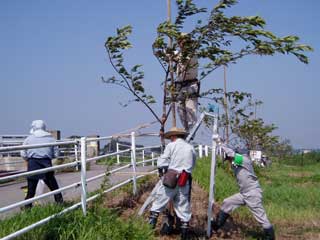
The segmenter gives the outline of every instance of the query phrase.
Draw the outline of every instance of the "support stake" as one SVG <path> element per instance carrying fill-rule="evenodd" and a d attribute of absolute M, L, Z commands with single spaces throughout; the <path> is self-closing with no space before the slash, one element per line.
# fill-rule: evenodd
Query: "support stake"
<path fill-rule="evenodd" d="M 81 145 L 81 185 L 82 189 L 81 194 L 81 201 L 83 214 L 86 215 L 86 202 L 87 194 L 86 175 L 86 137 L 82 137 L 80 141 Z"/>
<path fill-rule="evenodd" d="M 212 143 L 212 152 L 211 167 L 210 182 L 208 207 L 208 211 L 207 216 L 208 216 L 207 223 L 207 237 L 210 237 L 211 233 L 211 226 L 212 210 L 214 206 L 214 198 L 215 182 L 215 178 L 216 158 L 216 149 L 218 136 L 217 131 L 217 117 L 215 117 L 214 120 L 213 128 Z"/>
<path fill-rule="evenodd" d="M 137 191 L 136 174 L 136 149 L 135 136 L 135 132 L 132 132 L 131 135 L 131 161 L 133 173 L 133 194 L 136 195 Z"/>

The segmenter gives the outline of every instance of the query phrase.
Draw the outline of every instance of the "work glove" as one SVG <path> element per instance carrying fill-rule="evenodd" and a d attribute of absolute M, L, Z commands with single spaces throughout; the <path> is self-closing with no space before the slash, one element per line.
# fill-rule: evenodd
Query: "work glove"
<path fill-rule="evenodd" d="M 167 172 L 168 168 L 168 166 L 164 166 L 166 167 L 159 167 L 158 170 L 158 174 L 160 178 Z"/>

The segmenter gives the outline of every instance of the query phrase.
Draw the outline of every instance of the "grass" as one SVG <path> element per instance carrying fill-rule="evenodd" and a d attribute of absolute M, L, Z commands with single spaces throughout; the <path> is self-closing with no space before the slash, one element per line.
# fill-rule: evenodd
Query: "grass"
<path fill-rule="evenodd" d="M 143 220 L 139 218 L 132 218 L 126 221 L 120 219 L 116 213 L 111 210 L 101 207 L 101 205 L 95 204 L 88 208 L 87 217 L 83 216 L 81 209 L 78 209 L 63 215 L 52 220 L 48 223 L 34 229 L 17 238 L 21 240 L 33 239 L 54 240 L 65 240 L 118 239 L 153 239 L 153 232 Z M 62 210 L 62 206 L 52 205 L 48 205 L 43 207 L 35 207 L 30 210 L 21 213 L 0 222 L 0 238 L 37 221 L 45 217 Z"/>
<path fill-rule="evenodd" d="M 316 152 L 315 151 L 311 152 L 303 154 L 304 153 L 290 155 L 285 157 L 281 159 L 274 159 L 276 160 L 280 163 L 287 164 L 285 165 L 299 166 L 314 165 L 312 164 L 320 163 L 320 152 Z"/>
<path fill-rule="evenodd" d="M 117 158 L 116 156 L 112 156 L 110 157 L 106 157 L 98 160 L 97 163 L 97 164 L 104 165 L 113 165 L 117 163 Z M 120 155 L 119 161 L 120 159 L 120 163 L 130 163 L 131 161 L 131 157 L 121 156 Z"/>
<path fill-rule="evenodd" d="M 278 232 L 287 231 L 287 228 L 295 228 L 296 234 L 302 234 L 305 232 L 319 232 L 320 222 L 320 163 L 315 163 L 304 165 L 288 165 L 281 163 L 273 163 L 271 167 L 266 169 L 256 168 L 256 172 L 263 190 L 264 204 L 267 214 L 270 220 L 275 226 Z M 238 192 L 238 187 L 232 172 L 226 164 L 223 166 L 219 160 L 217 167 L 216 174 L 216 184 L 215 199 L 220 205 L 223 199 L 233 194 Z M 194 179 L 205 189 L 209 192 L 210 158 L 204 158 L 197 161 L 197 165 L 194 171 Z M 247 208 L 241 208 L 236 210 L 233 216 L 241 222 L 245 221 L 255 222 Z M 258 225 L 252 226 L 255 229 Z"/>

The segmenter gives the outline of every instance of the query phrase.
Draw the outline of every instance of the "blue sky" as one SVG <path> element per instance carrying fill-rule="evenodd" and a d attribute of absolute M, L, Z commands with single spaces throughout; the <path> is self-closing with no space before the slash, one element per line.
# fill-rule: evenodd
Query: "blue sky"
<path fill-rule="evenodd" d="M 129 51 L 127 62 L 130 64 L 139 63 L 143 64 L 146 78 L 146 86 L 155 96 L 159 96 L 160 82 L 163 78 L 163 73 L 151 51 L 151 45 L 156 33 L 156 26 L 166 18 L 166 0 L 150 0 L 135 1 L 125 0 L 111 1 L 101 0 L 91 1 L 79 0 L 35 1 L 1 0 L 0 5 L 0 97 L 1 107 L 0 134 L 23 134 L 28 133 L 30 122 L 35 119 L 44 119 L 51 129 L 61 129 L 63 136 L 95 134 L 107 135 L 131 128 L 139 124 L 152 121 L 152 116 L 138 103 L 123 109 L 118 103 L 128 101 L 128 95 L 121 89 L 105 85 L 100 81 L 101 76 L 110 76 L 114 74 L 105 53 L 104 44 L 107 37 L 114 34 L 116 27 L 130 24 L 135 28 L 131 39 L 135 48 Z M 265 103 L 258 110 L 258 116 L 264 118 L 267 123 L 275 123 L 279 128 L 276 133 L 282 137 L 290 139 L 295 147 L 319 148 L 320 123 L 319 94 L 320 84 L 318 80 L 320 74 L 319 63 L 319 51 L 320 33 L 317 25 L 320 21 L 320 1 L 314 0 L 301 1 L 295 0 L 243 0 L 228 13 L 236 15 L 260 15 L 267 21 L 267 29 L 281 36 L 291 34 L 301 36 L 301 41 L 314 47 L 315 51 L 309 54 L 310 64 L 305 66 L 292 56 L 277 55 L 273 57 L 252 56 L 242 60 L 235 65 L 230 66 L 227 73 L 230 90 L 238 90 L 250 92 Z M 221 87 L 223 82 L 223 72 L 219 69 L 207 79 L 206 86 Z M 199 5 L 209 7 L 215 5 L 217 1 L 198 0 Z M 160 113 L 160 104 L 156 108 Z"/>

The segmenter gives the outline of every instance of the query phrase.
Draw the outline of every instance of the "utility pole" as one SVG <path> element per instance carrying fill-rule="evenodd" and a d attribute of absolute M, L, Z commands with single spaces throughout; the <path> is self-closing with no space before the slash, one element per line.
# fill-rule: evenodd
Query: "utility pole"
<path fill-rule="evenodd" d="M 228 110 L 227 93 L 227 88 L 226 71 L 226 67 L 224 64 L 224 107 L 226 119 L 225 134 L 225 140 L 228 145 L 229 142 L 229 127 Z"/>
<path fill-rule="evenodd" d="M 175 92 L 174 79 L 174 75 L 172 63 L 172 56 L 170 56 L 169 63 L 169 67 L 171 82 L 171 101 L 172 121 L 172 127 L 176 127 L 176 113 L 175 96 Z M 170 24 L 171 22 L 171 0 L 167 0 L 167 20 Z M 169 38 L 169 47 L 172 48 L 173 46 L 172 38 L 170 36 Z"/>
<path fill-rule="evenodd" d="M 256 120 L 257 104 L 257 103 L 255 100 L 254 107 L 254 119 Z"/>

